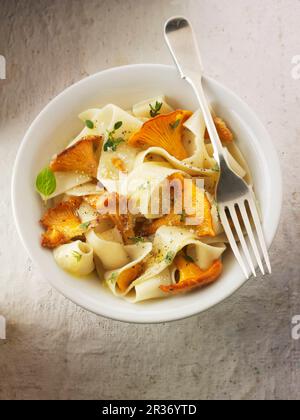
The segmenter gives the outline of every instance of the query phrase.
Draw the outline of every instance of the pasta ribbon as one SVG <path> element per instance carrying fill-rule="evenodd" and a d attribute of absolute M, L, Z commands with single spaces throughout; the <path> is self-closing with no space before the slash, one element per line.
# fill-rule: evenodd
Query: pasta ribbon
<path fill-rule="evenodd" d="M 83 242 L 78 240 L 69 244 L 62 245 L 54 250 L 54 257 L 58 265 L 65 270 L 73 274 L 80 276 L 86 276 L 90 274 L 94 271 L 95 267 L 93 260 L 93 248 L 89 245 Z"/>

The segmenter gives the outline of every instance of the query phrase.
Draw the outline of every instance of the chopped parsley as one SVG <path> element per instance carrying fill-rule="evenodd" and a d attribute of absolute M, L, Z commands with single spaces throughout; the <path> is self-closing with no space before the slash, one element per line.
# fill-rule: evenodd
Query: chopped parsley
<path fill-rule="evenodd" d="M 91 223 L 92 222 L 84 222 L 86 223 L 82 223 L 79 227 L 82 229 L 88 229 Z"/>
<path fill-rule="evenodd" d="M 145 190 L 149 188 L 151 183 L 150 182 L 149 180 L 148 180 L 137 188 L 140 190 Z"/>
<path fill-rule="evenodd" d="M 151 104 L 149 104 L 150 110 L 150 116 L 153 118 L 160 114 L 159 113 L 162 107 L 163 103 L 156 101 L 155 106 L 154 106 Z"/>
<path fill-rule="evenodd" d="M 89 120 L 86 120 L 85 123 L 87 128 L 92 129 L 94 129 L 94 125 L 93 121 Z"/>
<path fill-rule="evenodd" d="M 175 130 L 179 125 L 181 120 L 179 119 L 178 119 L 173 123 L 171 123 L 169 124 L 172 129 Z"/>
<path fill-rule="evenodd" d="M 194 259 L 188 255 L 186 254 L 185 253 L 184 257 L 187 262 L 194 263 Z"/>
<path fill-rule="evenodd" d="M 79 252 L 75 251 L 73 251 L 72 254 L 77 261 L 78 264 L 81 260 L 82 258 L 82 256 Z"/>
<path fill-rule="evenodd" d="M 108 280 L 109 282 L 113 284 L 117 281 L 118 275 L 118 274 L 119 273 L 115 272 L 113 273 L 112 273 Z"/>
<path fill-rule="evenodd" d="M 216 163 L 215 165 L 211 170 L 215 172 L 220 172 L 220 169 L 218 164 Z"/>
<path fill-rule="evenodd" d="M 169 251 L 166 255 L 164 259 L 166 260 L 164 261 L 168 264 L 171 264 L 173 261 L 175 257 L 175 253 L 171 251 Z"/>
<path fill-rule="evenodd" d="M 129 238 L 130 240 L 136 244 L 138 243 L 142 243 L 146 241 L 145 240 L 144 238 L 140 236 L 136 236 L 136 237 Z"/>
<path fill-rule="evenodd" d="M 213 204 L 215 207 L 218 214 L 219 217 L 219 207 L 218 203 L 214 198 L 213 200 Z"/>
<path fill-rule="evenodd" d="M 104 152 L 111 151 L 116 151 L 117 148 L 119 144 L 123 143 L 125 140 L 121 137 L 115 138 L 115 132 L 122 127 L 123 123 L 122 121 L 119 121 L 115 123 L 114 128 L 112 131 L 108 131 L 107 134 L 107 140 L 105 144 L 104 145 Z"/>

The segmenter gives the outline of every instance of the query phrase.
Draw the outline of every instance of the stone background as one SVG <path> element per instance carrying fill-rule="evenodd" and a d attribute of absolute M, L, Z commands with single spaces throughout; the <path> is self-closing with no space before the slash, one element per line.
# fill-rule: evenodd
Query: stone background
<path fill-rule="evenodd" d="M 140 398 L 207 399 L 286 399 L 299 398 L 300 376 L 300 342 L 291 340 L 291 318 L 300 313 L 299 291 L 300 257 L 299 239 L 300 175 L 299 119 L 300 82 L 291 78 L 292 57 L 300 54 L 300 0 L 71 0 L 1 0 L 0 15 L 0 53 L 7 58 L 7 80 L 0 82 L 0 313 L 8 319 L 7 341 L 0 341 L 0 399 L 136 399 Z M 162 26 L 165 19 L 174 14 L 184 14 L 191 18 L 196 27 L 207 72 L 235 91 L 253 107 L 270 132 L 280 155 L 284 178 L 284 205 L 282 222 L 271 251 L 274 273 L 270 278 L 252 280 L 229 300 L 204 314 L 177 323 L 154 326 L 127 325 L 103 319 L 82 310 L 52 290 L 28 258 L 18 238 L 11 215 L 10 184 L 13 163 L 24 133 L 35 116 L 54 96 L 75 81 L 103 69 L 124 64 L 148 62 L 172 63 L 162 39 Z"/>

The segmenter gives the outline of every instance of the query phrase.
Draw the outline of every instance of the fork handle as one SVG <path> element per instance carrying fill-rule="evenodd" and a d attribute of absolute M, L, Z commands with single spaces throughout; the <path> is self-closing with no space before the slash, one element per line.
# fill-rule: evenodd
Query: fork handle
<path fill-rule="evenodd" d="M 225 161 L 223 146 L 220 139 L 213 120 L 206 96 L 203 89 L 202 81 L 203 71 L 200 53 L 195 35 L 191 24 L 187 19 L 180 17 L 176 17 L 168 20 L 165 26 L 165 39 L 175 63 L 183 80 L 184 78 L 192 87 L 196 95 L 205 120 L 206 125 L 214 150 L 214 158 L 219 164 Z"/>

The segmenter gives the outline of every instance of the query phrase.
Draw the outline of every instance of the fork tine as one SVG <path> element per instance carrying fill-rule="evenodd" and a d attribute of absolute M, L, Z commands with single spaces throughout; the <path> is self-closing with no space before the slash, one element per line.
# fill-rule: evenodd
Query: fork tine
<path fill-rule="evenodd" d="M 248 236 L 250 240 L 252 247 L 254 253 L 258 264 L 261 271 L 263 275 L 265 274 L 265 270 L 264 269 L 259 251 L 256 242 L 252 229 L 247 212 L 245 206 L 244 202 L 240 202 L 239 207 L 240 210 L 242 215 L 243 221 L 247 231 Z"/>
<path fill-rule="evenodd" d="M 250 195 L 247 199 L 252 215 L 255 225 L 260 244 L 269 273 L 271 274 L 272 272 L 269 256 L 264 237 L 264 234 L 262 229 L 260 220 L 257 209 L 256 204 L 252 196 Z"/>
<path fill-rule="evenodd" d="M 245 255 L 254 277 L 257 277 L 254 265 L 251 257 L 249 251 L 248 247 L 245 240 L 244 235 L 241 228 L 240 223 L 237 216 L 236 210 L 234 205 L 230 205 L 232 206 L 228 206 L 229 211 L 236 231 L 243 249 Z"/>
<path fill-rule="evenodd" d="M 247 279 L 249 279 L 249 275 L 246 267 L 237 245 L 230 226 L 225 212 L 225 209 L 220 207 L 219 211 L 221 220 L 223 226 L 228 239 L 233 252 L 241 267 Z"/>

